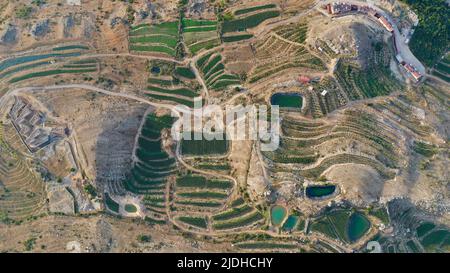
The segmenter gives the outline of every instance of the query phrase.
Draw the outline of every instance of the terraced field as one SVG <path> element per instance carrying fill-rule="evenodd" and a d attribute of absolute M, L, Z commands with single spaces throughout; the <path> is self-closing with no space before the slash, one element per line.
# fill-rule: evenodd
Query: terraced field
<path fill-rule="evenodd" d="M 15 83 L 32 79 L 65 74 L 79 74 L 96 72 L 98 69 L 97 61 L 95 59 L 74 61 L 66 61 L 74 58 L 79 57 L 88 52 L 89 47 L 82 45 L 70 45 L 66 46 L 54 47 L 52 52 L 42 52 L 41 54 L 29 55 L 23 55 L 15 57 L 11 57 L 0 61 L 0 81 L 6 81 L 9 83 Z"/>
<path fill-rule="evenodd" d="M 395 79 L 389 67 L 390 63 L 390 54 L 387 48 L 383 47 L 378 50 L 373 50 L 372 55 L 367 56 L 367 67 L 363 68 L 349 61 L 340 60 L 337 65 L 335 75 L 340 85 L 350 100 L 356 100 L 366 98 L 374 98 L 372 97 L 387 95 L 395 91 L 401 91 L 402 88 L 398 80 Z"/>
<path fill-rule="evenodd" d="M 303 23 L 299 25 L 290 25 L 280 28 L 279 28 L 257 41 L 255 47 L 257 60 L 256 65 L 249 74 L 249 82 L 253 83 L 263 79 L 277 75 L 286 69 L 297 68 L 301 68 L 320 71 L 325 69 L 324 65 L 321 60 L 310 53 L 302 44 L 305 38 L 306 27 Z"/>
<path fill-rule="evenodd" d="M 150 74 L 146 91 L 144 92 L 147 97 L 162 101 L 185 105 L 192 108 L 194 105 L 194 98 L 200 96 L 199 88 L 200 88 L 195 78 L 195 74 L 190 67 L 175 65 L 175 63 L 162 61 L 156 61 L 149 64 Z"/>
<path fill-rule="evenodd" d="M 439 63 L 436 64 L 432 73 L 435 76 L 440 78 L 448 83 L 450 83 L 450 53 L 447 53 L 442 59 Z"/>
<path fill-rule="evenodd" d="M 187 19 L 183 19 L 182 24 L 183 39 L 190 51 L 194 55 L 198 53 L 202 50 L 207 50 L 220 45 L 220 41 L 217 28 L 217 21 L 209 20 L 201 20 Z"/>
<path fill-rule="evenodd" d="M 228 140 L 226 140 L 226 135 L 218 136 L 222 139 L 218 139 L 208 140 L 214 136 L 205 136 L 205 134 L 198 140 L 195 139 L 195 133 L 191 133 L 191 139 L 189 140 L 183 139 L 181 142 L 181 151 L 183 155 L 194 155 L 198 156 L 219 155 L 226 154 L 230 145 Z"/>
<path fill-rule="evenodd" d="M 15 152 L 5 140 L 4 127 L 10 125 L 0 125 L 0 214 L 3 222 L 14 222 L 19 223 L 24 220 L 31 219 L 47 212 L 46 201 L 46 193 L 44 183 L 38 175 L 32 170 L 30 165 L 24 157 Z"/>
<path fill-rule="evenodd" d="M 431 221 L 428 219 L 423 219 L 423 215 L 418 214 L 416 210 L 410 208 L 410 205 L 406 205 L 400 201 L 397 201 L 389 203 L 389 214 L 390 222 L 394 222 L 397 227 L 404 230 L 411 230 L 410 236 L 407 239 L 403 240 L 393 237 L 378 236 L 376 239 L 381 245 L 384 252 L 391 253 L 422 253 L 424 252 L 433 253 L 437 252 L 446 253 L 450 250 L 450 231 L 447 226 Z"/>
<path fill-rule="evenodd" d="M 218 53 L 210 53 L 203 56 L 198 60 L 196 64 L 199 69 L 202 73 L 206 83 L 208 87 L 214 90 L 222 90 L 230 86 L 240 85 L 240 81 L 239 76 L 233 74 L 227 73 L 223 60 L 222 56 Z"/>
<path fill-rule="evenodd" d="M 205 170 L 212 171 L 224 174 L 228 174 L 230 172 L 231 168 L 231 167 L 227 159 L 221 156 L 219 157 L 215 157 L 201 156 L 203 157 L 199 157 L 185 158 L 185 162 L 186 162 L 190 165 L 196 167 L 194 168 Z"/>
<path fill-rule="evenodd" d="M 314 83 L 312 84 L 313 90 L 307 90 L 303 95 L 307 103 L 307 107 L 305 107 L 303 112 L 306 116 L 310 116 L 314 118 L 318 118 L 323 117 L 348 103 L 348 99 L 346 95 L 343 91 L 338 85 L 334 77 L 328 76 L 322 78 L 320 82 Z"/>
<path fill-rule="evenodd" d="M 280 12 L 277 10 L 268 10 L 262 11 L 257 13 L 249 14 L 251 12 L 246 12 L 242 13 L 238 11 L 239 15 L 235 13 L 236 18 L 229 20 L 225 20 L 222 25 L 222 33 L 233 32 L 238 32 L 244 31 L 248 29 L 253 28 L 259 25 L 265 21 L 279 16 Z"/>
<path fill-rule="evenodd" d="M 143 195 L 143 202 L 146 208 L 149 212 L 148 216 L 148 220 L 153 219 L 161 221 L 165 215 L 165 199 L 164 194 L 167 181 L 170 177 L 176 173 L 176 166 L 175 159 L 167 154 L 163 147 L 161 140 L 161 130 L 171 128 L 173 122 L 173 118 L 169 116 L 157 116 L 153 114 L 149 114 L 146 118 L 139 136 L 134 156 L 135 156 L 133 166 L 127 178 L 124 182 L 125 189 L 135 194 Z"/>
<path fill-rule="evenodd" d="M 330 213 L 329 213 L 313 222 L 310 229 L 312 231 L 321 233 L 331 238 L 340 240 L 348 243 L 355 242 L 361 238 L 367 232 L 370 227 L 370 223 L 367 219 L 363 214 L 357 212 L 353 212 L 346 210 L 336 210 Z"/>
<path fill-rule="evenodd" d="M 174 22 L 165 22 L 153 25 L 147 24 L 138 25 L 131 28 L 129 35 L 129 50 L 135 52 L 153 53 L 167 55 L 174 57 L 177 55 L 177 48 L 179 41 L 179 26 L 178 21 Z"/>
<path fill-rule="evenodd" d="M 360 111 L 348 110 L 344 114 L 341 120 L 334 126 L 317 121 L 298 120 L 289 118 L 288 114 L 283 120 L 281 128 L 282 134 L 280 148 L 274 152 L 264 152 L 263 154 L 268 162 L 273 166 L 274 177 L 281 174 L 285 175 L 284 170 L 288 171 L 294 163 L 296 172 L 302 176 L 314 179 L 318 179 L 322 173 L 332 165 L 346 163 L 356 163 L 370 166 L 375 169 L 384 177 L 393 177 L 393 171 L 390 169 L 398 166 L 398 155 L 399 151 L 396 147 L 397 140 L 394 133 L 371 115 Z M 356 154 L 346 153 L 342 153 L 334 154 L 322 149 L 326 143 L 332 143 L 344 139 L 362 143 L 368 149 L 363 153 Z M 319 156 L 326 153 L 325 157 Z"/>
<path fill-rule="evenodd" d="M 225 180 L 212 179 L 197 175 L 185 175 L 177 178 L 175 185 L 174 197 L 173 204 L 177 211 L 204 213 L 215 211 L 224 205 L 228 198 L 233 188 L 233 184 L 231 181 Z"/>

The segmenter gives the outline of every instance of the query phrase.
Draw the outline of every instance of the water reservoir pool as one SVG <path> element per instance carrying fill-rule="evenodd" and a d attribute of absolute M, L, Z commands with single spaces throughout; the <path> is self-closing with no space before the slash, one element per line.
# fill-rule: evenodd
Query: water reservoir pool
<path fill-rule="evenodd" d="M 271 96 L 271 104 L 274 105 L 279 105 L 280 108 L 286 108 L 301 109 L 302 105 L 302 100 L 303 100 L 301 95 L 297 93 L 276 93 Z"/>
<path fill-rule="evenodd" d="M 306 189 L 306 196 L 310 198 L 319 198 L 323 197 L 328 196 L 334 193 L 336 189 L 336 186 L 334 185 L 321 185 L 317 186 L 308 186 Z"/>
<path fill-rule="evenodd" d="M 276 205 L 277 206 L 273 206 L 271 210 L 271 220 L 273 225 L 279 226 L 284 220 L 287 214 L 287 210 L 282 206 Z"/>
<path fill-rule="evenodd" d="M 290 231 L 294 228 L 298 221 L 299 217 L 295 215 L 290 215 L 287 219 L 283 225 L 282 229 L 286 231 Z"/>
<path fill-rule="evenodd" d="M 349 220 L 347 229 L 348 235 L 348 237 L 352 243 L 358 240 L 364 235 L 366 234 L 370 227 L 370 222 L 363 214 L 356 212 L 351 215 L 351 216 Z"/>

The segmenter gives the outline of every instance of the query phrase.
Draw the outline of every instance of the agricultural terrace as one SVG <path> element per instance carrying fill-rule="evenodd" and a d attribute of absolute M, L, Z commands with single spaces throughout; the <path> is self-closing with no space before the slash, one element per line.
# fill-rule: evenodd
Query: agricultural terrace
<path fill-rule="evenodd" d="M 267 5 L 263 5 L 240 9 L 233 12 L 232 16 L 226 17 L 222 25 L 221 38 L 223 42 L 228 43 L 237 42 L 250 39 L 254 35 L 246 31 L 259 25 L 265 21 L 272 18 L 278 17 L 280 14 L 275 4 L 269 4 Z"/>
<path fill-rule="evenodd" d="M 144 24 L 132 27 L 129 34 L 129 49 L 130 51 L 162 54 L 174 57 L 177 55 L 177 48 L 179 41 L 179 21 L 174 22 L 165 22 L 153 25 L 148 24 Z"/>
<path fill-rule="evenodd" d="M 185 175 L 177 178 L 175 185 L 172 210 L 174 210 L 178 213 L 189 213 L 194 212 L 198 214 L 206 214 L 217 211 L 226 203 L 233 189 L 233 184 L 231 181 L 227 180 L 212 179 L 197 175 Z"/>
<path fill-rule="evenodd" d="M 190 165 L 198 169 L 213 171 L 217 173 L 227 174 L 231 171 L 231 167 L 229 163 L 227 158 L 221 157 L 216 157 L 200 156 L 198 157 L 193 157 L 185 158 L 184 161 Z"/>
<path fill-rule="evenodd" d="M 400 96 L 400 97 L 394 99 L 390 99 L 384 102 L 370 105 L 371 108 L 377 111 L 379 115 L 385 115 L 389 117 L 398 121 L 398 123 L 407 128 L 418 135 L 424 137 L 429 134 L 431 129 L 428 125 L 422 123 L 420 118 L 415 114 L 414 109 L 406 104 L 404 103 L 408 103 L 408 99 Z"/>
<path fill-rule="evenodd" d="M 190 52 L 194 55 L 203 50 L 207 50 L 220 45 L 220 41 L 217 28 L 217 21 L 209 20 L 201 20 L 187 19 L 183 18 L 182 23 L 182 27 L 183 39 Z"/>
<path fill-rule="evenodd" d="M 68 61 L 73 58 L 79 57 L 86 53 L 89 49 L 89 47 L 82 45 L 69 45 L 67 46 L 56 47 L 51 51 L 33 55 L 23 55 L 16 57 L 11 57 L 0 61 L 0 81 L 4 81 L 10 83 L 17 83 L 26 80 L 34 79 L 56 75 L 69 74 L 77 74 L 97 72 L 98 68 L 97 60 L 93 59 L 88 60 Z"/>
<path fill-rule="evenodd" d="M 256 12 L 252 12 L 247 9 L 247 13 L 245 10 L 239 10 L 234 13 L 234 17 L 231 19 L 226 18 L 222 24 L 222 33 L 233 32 L 241 32 L 251 28 L 253 28 L 259 25 L 265 21 L 269 19 L 275 18 L 280 15 L 280 11 L 271 9 L 267 10 L 263 10 L 261 9 Z"/>
<path fill-rule="evenodd" d="M 46 212 L 46 198 L 45 186 L 43 182 L 31 169 L 29 163 L 12 149 L 9 143 L 13 143 L 16 145 L 22 145 L 19 139 L 13 134 L 14 130 L 9 130 L 6 135 L 4 130 L 6 125 L 0 124 L 0 209 L 0 213 L 1 217 L 4 222 L 12 222 L 19 223 L 24 220 L 30 219 Z"/>
<path fill-rule="evenodd" d="M 222 90 L 230 86 L 240 85 L 240 79 L 238 75 L 227 73 L 225 70 L 225 66 L 221 54 L 212 52 L 203 56 L 198 60 L 196 64 L 203 76 L 208 87 L 214 90 Z"/>
<path fill-rule="evenodd" d="M 433 70 L 432 74 L 437 77 L 440 78 L 448 83 L 450 83 L 450 53 L 447 53 L 435 66 Z"/>
<path fill-rule="evenodd" d="M 314 118 L 318 118 L 322 117 L 335 110 L 343 106 L 348 103 L 348 100 L 345 93 L 340 88 L 337 82 L 332 76 L 327 76 L 322 78 L 319 82 L 312 83 L 313 90 L 308 89 L 303 92 L 304 101 L 306 106 L 303 110 L 303 114 Z"/>
<path fill-rule="evenodd" d="M 290 175 L 295 180 L 291 172 L 292 164 L 295 164 L 299 174 L 310 179 L 318 179 L 325 170 L 336 164 L 353 163 L 366 165 L 370 166 L 379 172 L 382 177 L 390 178 L 394 175 L 391 169 L 398 165 L 399 156 L 399 152 L 395 145 L 398 140 L 390 130 L 386 130 L 380 122 L 371 115 L 362 111 L 347 110 L 339 122 L 333 126 L 319 121 L 302 121 L 292 118 L 288 115 L 284 116 L 281 126 L 282 136 L 280 142 L 280 148 L 273 152 L 263 152 L 264 159 L 269 161 L 273 171 L 272 175 L 276 179 L 279 175 L 283 176 Z M 340 142 L 344 145 L 346 145 L 344 140 L 350 140 L 363 144 L 371 149 L 371 153 L 376 152 L 375 160 L 372 156 L 363 153 L 353 154 L 349 152 L 343 153 L 332 153 L 327 150 L 326 144 Z M 327 155 L 320 158 L 320 154 Z"/>
<path fill-rule="evenodd" d="M 154 99 L 177 104 L 182 104 L 193 108 L 195 97 L 202 96 L 199 91 L 200 87 L 195 78 L 195 75 L 191 68 L 186 66 L 181 66 L 175 65 L 175 63 L 163 61 L 153 61 L 148 64 L 149 73 L 148 85 L 144 93 L 147 96 Z"/>
<path fill-rule="evenodd" d="M 325 70 L 325 66 L 321 60 L 310 53 L 307 48 L 303 44 L 306 38 L 307 25 L 303 23 L 298 24 L 292 24 L 275 29 L 275 30 L 257 41 L 255 46 L 256 52 L 256 65 L 249 74 L 249 82 L 253 83 L 265 78 L 277 75 L 287 69 L 296 68 L 302 68 L 312 70 L 321 71 Z"/>
<path fill-rule="evenodd" d="M 181 150 L 183 155 L 197 155 L 195 156 L 204 155 L 221 155 L 226 154 L 229 148 L 229 142 L 226 138 L 225 134 L 220 137 L 223 139 L 217 139 L 209 140 L 207 139 L 211 138 L 215 136 L 205 136 L 205 134 L 199 133 L 201 136 L 201 139 L 197 140 L 194 138 L 196 133 L 193 132 L 191 132 L 190 140 L 183 139 L 181 142 Z"/>
<path fill-rule="evenodd" d="M 315 220 L 311 224 L 310 231 L 314 232 L 318 232 L 323 234 L 331 238 L 342 241 L 346 243 L 352 243 L 357 241 L 369 231 L 371 224 L 370 222 L 364 214 L 360 212 L 352 212 L 348 210 L 335 210 Z"/>
<path fill-rule="evenodd" d="M 218 213 L 214 214 L 211 218 L 213 228 L 217 230 L 239 229 L 244 228 L 250 228 L 257 225 L 263 221 L 264 219 L 263 215 L 256 209 L 246 204 L 245 199 L 239 198 L 231 202 L 231 207 Z"/>
<path fill-rule="evenodd" d="M 402 88 L 398 80 L 394 78 L 389 67 L 391 58 L 391 54 L 386 46 L 375 46 L 373 51 L 367 56 L 366 65 L 364 68 L 347 60 L 341 59 L 338 63 L 336 69 L 335 76 L 343 90 L 347 95 L 350 100 L 356 100 L 366 98 L 372 98 L 378 96 L 388 95 L 392 92 L 401 90 Z"/>
<path fill-rule="evenodd" d="M 167 179 L 176 172 L 176 163 L 174 158 L 169 156 L 163 148 L 161 140 L 161 130 L 170 128 L 173 122 L 173 118 L 169 116 L 157 116 L 154 114 L 149 114 L 146 118 L 140 133 L 135 150 L 133 166 L 127 178 L 124 182 L 124 187 L 131 193 L 144 195 L 143 201 L 146 208 L 149 212 L 148 219 L 161 220 L 165 214 L 165 197 L 164 193 Z"/>

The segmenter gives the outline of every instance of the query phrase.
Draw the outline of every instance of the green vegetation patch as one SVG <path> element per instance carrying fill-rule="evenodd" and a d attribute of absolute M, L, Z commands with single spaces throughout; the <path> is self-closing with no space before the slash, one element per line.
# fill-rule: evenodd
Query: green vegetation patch
<path fill-rule="evenodd" d="M 229 220 L 235 218 L 240 217 L 244 215 L 253 211 L 253 208 L 246 205 L 243 206 L 234 208 L 232 208 L 219 214 L 213 216 L 213 220 L 216 221 L 222 221 Z"/>
<path fill-rule="evenodd" d="M 437 147 L 434 145 L 419 141 L 414 141 L 413 149 L 415 152 L 427 157 L 431 157 L 437 153 L 438 151 Z"/>
<path fill-rule="evenodd" d="M 264 218 L 260 212 L 258 211 L 253 212 L 255 213 L 248 214 L 242 217 L 238 218 L 234 218 L 230 221 L 216 222 L 213 225 L 214 228 L 218 230 L 230 229 L 242 227 L 250 225 Z"/>
<path fill-rule="evenodd" d="M 77 49 L 84 50 L 88 50 L 89 48 L 88 46 L 80 45 L 70 45 L 66 46 L 62 46 L 53 48 L 54 51 L 59 51 L 70 50 Z"/>
<path fill-rule="evenodd" d="M 112 211 L 118 213 L 119 213 L 119 204 L 110 197 L 108 193 L 105 193 L 104 195 L 105 199 L 105 203 L 108 208 Z"/>
<path fill-rule="evenodd" d="M 253 37 L 253 35 L 251 34 L 239 34 L 241 35 L 226 36 L 222 37 L 222 40 L 225 42 L 235 42 L 249 39 Z"/>
<path fill-rule="evenodd" d="M 193 217 L 185 216 L 181 216 L 177 218 L 179 221 L 189 225 L 203 229 L 206 229 L 207 227 L 207 220 L 203 217 Z"/>
<path fill-rule="evenodd" d="M 422 238 L 421 243 L 424 248 L 427 252 L 433 252 L 439 249 L 440 245 L 442 244 L 449 234 L 450 233 L 446 230 L 437 230 L 428 234 L 424 237 Z"/>
<path fill-rule="evenodd" d="M 183 197 L 193 199 L 223 199 L 227 197 L 228 195 L 225 193 L 218 192 L 204 191 L 197 191 L 193 192 L 185 192 L 177 193 L 177 195 Z"/>
<path fill-rule="evenodd" d="M 216 180 L 209 180 L 202 176 L 194 176 L 186 175 L 188 176 L 184 176 L 177 178 L 176 182 L 176 186 L 178 187 L 197 188 L 218 189 L 227 189 L 231 188 L 234 184 L 230 181 Z"/>
<path fill-rule="evenodd" d="M 415 27 L 415 31 L 409 44 L 411 50 L 416 57 L 425 64 L 431 67 L 445 52 L 448 48 L 450 43 L 450 8 L 446 0 L 400 0 L 411 6 L 411 7 L 418 16 L 419 20 L 419 24 Z"/>
<path fill-rule="evenodd" d="M 83 73 L 96 72 L 97 71 L 96 67 L 95 69 L 80 69 L 68 70 L 60 69 L 43 71 L 30 73 L 25 75 L 16 77 L 11 79 L 8 83 L 14 83 L 28 79 L 41 77 L 54 75 L 63 74 L 78 74 Z"/>
<path fill-rule="evenodd" d="M 227 154 L 229 147 L 229 142 L 226 138 L 226 135 L 217 136 L 218 139 L 215 138 L 211 140 L 206 139 L 213 136 L 206 136 L 203 133 L 202 139 L 196 140 L 194 137 L 195 133 L 192 132 L 191 135 L 190 140 L 184 139 L 181 142 L 181 150 L 183 155 L 214 155 Z"/>
<path fill-rule="evenodd" d="M 237 10 L 233 13 L 236 15 L 240 15 L 245 14 L 256 11 L 260 10 L 276 8 L 276 5 L 274 4 L 265 4 L 267 5 L 263 5 L 246 8 Z"/>
<path fill-rule="evenodd" d="M 195 79 L 196 77 L 194 72 L 188 67 L 176 67 L 175 70 L 175 74 L 183 77 L 189 79 Z"/>
<path fill-rule="evenodd" d="M 422 237 L 430 231 L 435 228 L 436 225 L 434 223 L 430 222 L 424 222 L 416 228 L 416 232 L 418 237 L 420 238 Z"/>
<path fill-rule="evenodd" d="M 242 18 L 231 20 L 224 21 L 222 26 L 222 30 L 224 33 L 227 32 L 244 31 L 249 28 L 252 28 L 257 26 L 266 20 L 277 17 L 280 15 L 280 11 L 266 11 L 259 13 L 255 14 Z"/>

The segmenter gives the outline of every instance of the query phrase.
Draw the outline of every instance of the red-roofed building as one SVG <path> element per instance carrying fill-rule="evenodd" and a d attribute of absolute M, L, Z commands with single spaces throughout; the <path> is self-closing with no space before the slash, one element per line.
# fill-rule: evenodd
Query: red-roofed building
<path fill-rule="evenodd" d="M 309 77 L 302 75 L 301 74 L 298 78 L 298 81 L 303 84 L 308 84 L 311 80 Z"/>
<path fill-rule="evenodd" d="M 389 32 L 393 32 L 393 30 L 394 30 L 392 26 L 384 16 L 380 16 L 378 19 L 378 20 Z"/>
<path fill-rule="evenodd" d="M 410 73 L 415 80 L 418 81 L 421 79 L 422 75 L 417 71 L 416 71 L 414 67 L 409 64 L 406 63 L 402 66 L 404 66 L 406 70 Z"/>

